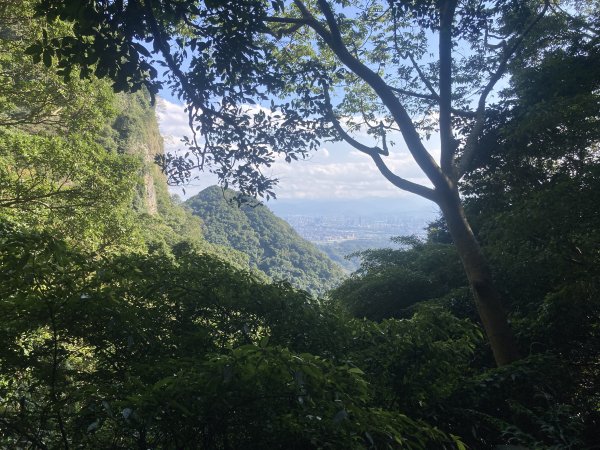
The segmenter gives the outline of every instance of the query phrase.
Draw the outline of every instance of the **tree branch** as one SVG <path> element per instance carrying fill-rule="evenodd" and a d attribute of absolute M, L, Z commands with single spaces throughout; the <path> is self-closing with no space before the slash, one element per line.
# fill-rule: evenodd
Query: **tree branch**
<path fill-rule="evenodd" d="M 296 32 L 303 26 L 308 24 L 306 20 L 297 18 L 277 17 L 268 17 L 264 20 L 267 22 L 277 24 L 289 24 L 289 27 L 282 27 L 272 30 L 267 27 L 265 30 L 265 32 L 274 36 L 278 39 L 280 39 L 285 35 L 290 35 Z"/>
<path fill-rule="evenodd" d="M 325 18 L 334 40 L 343 43 L 343 39 L 338 25 L 335 17 L 331 8 L 327 2 L 327 0 L 316 0 L 322 13 L 324 14 Z"/>
<path fill-rule="evenodd" d="M 197 102 L 192 94 L 193 90 L 187 77 L 180 68 L 171 53 L 170 47 L 159 26 L 153 11 L 153 0 L 147 0 L 145 3 L 145 13 L 148 24 L 159 49 L 169 68 L 178 79 L 185 93 L 192 98 L 192 104 L 196 107 L 201 107 L 201 102 Z M 196 131 L 193 125 L 193 111 L 191 106 L 188 106 L 188 118 L 190 130 L 192 131 L 192 136 L 195 147 L 199 148 L 197 141 Z M 207 112 L 202 108 L 203 113 Z"/>
<path fill-rule="evenodd" d="M 416 92 L 409 90 L 393 87 L 389 86 L 391 90 L 400 94 L 403 95 L 416 98 L 438 102 L 439 104 L 439 97 L 435 97 L 431 94 L 425 94 Z M 451 111 L 454 115 L 466 118 L 475 118 L 477 114 L 473 111 L 464 110 L 455 108 L 451 108 Z"/>
<path fill-rule="evenodd" d="M 451 111 L 452 79 L 452 26 L 456 4 L 456 0 L 449 0 L 451 1 L 442 2 L 440 10 L 439 55 L 440 60 L 439 79 L 439 127 L 441 146 L 441 155 L 440 162 L 442 171 L 453 180 L 454 178 L 452 162 L 456 148 L 456 144 L 452 134 Z"/>
<path fill-rule="evenodd" d="M 83 190 L 79 189 L 60 190 L 60 186 L 58 190 L 51 192 L 43 194 L 24 196 L 19 196 L 12 198 L 0 198 L 0 208 L 10 208 L 23 204 L 33 202 L 38 202 L 44 205 L 47 205 L 41 202 L 42 199 L 46 199 L 51 197 L 58 196 L 66 197 L 68 199 L 73 196 L 74 197 L 80 196 L 83 192 Z"/>
<path fill-rule="evenodd" d="M 168 67 L 172 72 L 180 83 L 187 100 L 189 100 L 188 111 L 188 122 L 192 135 L 192 143 L 194 149 L 200 149 L 201 147 L 197 139 L 197 132 L 194 126 L 194 121 L 199 110 L 206 117 L 221 119 L 225 123 L 236 129 L 241 135 L 244 131 L 240 129 L 237 123 L 228 116 L 219 111 L 206 107 L 203 103 L 200 93 L 194 88 L 187 75 L 181 70 L 181 66 L 175 59 L 171 53 L 169 43 L 158 23 L 153 11 L 153 0 L 145 0 L 145 13 L 148 24 L 159 49 Z M 202 153 L 201 163 L 198 169 L 203 170 L 206 152 Z"/>
<path fill-rule="evenodd" d="M 427 152 L 409 115 L 390 87 L 381 77 L 351 54 L 343 42 L 333 13 L 326 0 L 318 0 L 318 4 L 326 19 L 330 32 L 311 14 L 301 0 L 293 1 L 309 24 L 320 36 L 339 59 L 344 64 L 355 74 L 369 85 L 376 93 L 387 108 L 398 125 L 409 151 L 419 166 L 436 187 L 447 185 L 447 180 L 432 156 Z"/>
<path fill-rule="evenodd" d="M 395 186 L 405 191 L 410 192 L 437 203 L 439 201 L 437 193 L 435 190 L 407 180 L 394 174 L 387 166 L 382 159 L 380 155 L 375 153 L 370 155 L 382 175 Z"/>
<path fill-rule="evenodd" d="M 408 53 L 407 55 L 421 80 L 423 82 L 434 98 L 439 99 L 439 95 L 431 83 L 427 78 L 416 61 L 411 53 Z"/>
<path fill-rule="evenodd" d="M 308 21 L 304 19 L 300 18 L 279 17 L 275 16 L 270 16 L 265 19 L 266 22 L 274 23 L 287 24 L 308 25 Z"/>
<path fill-rule="evenodd" d="M 366 154 L 372 158 L 381 174 L 396 187 L 423 197 L 435 202 L 437 201 L 437 196 L 434 190 L 410 181 L 396 175 L 390 170 L 381 157 L 390 155 L 385 140 L 385 134 L 383 137 L 383 150 L 379 147 L 369 147 L 357 141 L 344 130 L 341 124 L 334 114 L 329 95 L 327 86 L 325 84 L 324 89 L 325 98 L 327 109 L 327 115 L 336 131 L 339 133 L 342 139 L 361 152 Z"/>
<path fill-rule="evenodd" d="M 546 0 L 542 10 L 510 47 L 506 49 L 498 67 L 483 90 L 480 96 L 476 113 L 475 123 L 468 137 L 464 147 L 463 152 L 457 167 L 457 181 L 469 170 L 475 155 L 477 148 L 477 142 L 484 126 L 486 115 L 486 101 L 489 94 L 505 72 L 509 61 L 521 45 L 525 38 L 539 21 L 543 18 L 549 7 L 549 1 Z"/>
<path fill-rule="evenodd" d="M 339 134 L 342 139 L 358 150 L 370 156 L 376 154 L 388 156 L 389 152 L 386 145 L 384 143 L 384 150 L 377 146 L 373 147 L 370 147 L 361 143 L 356 140 L 348 133 L 344 129 L 334 113 L 331 103 L 327 85 L 325 83 L 324 88 L 325 101 L 327 108 L 327 117 L 331 122 L 334 128 Z"/>
<path fill-rule="evenodd" d="M 432 94 L 425 94 L 412 91 L 404 89 L 392 87 L 389 88 L 392 90 L 400 94 L 421 99 L 433 101 L 439 101 L 439 97 Z"/>
<path fill-rule="evenodd" d="M 600 35 L 600 29 L 596 29 L 589 25 L 578 17 L 574 16 L 564 9 L 557 3 L 550 5 L 550 8 L 558 10 L 561 13 L 568 19 L 578 27 L 582 28 L 593 34 L 593 36 L 586 34 L 587 37 L 591 39 L 596 38 Z"/>

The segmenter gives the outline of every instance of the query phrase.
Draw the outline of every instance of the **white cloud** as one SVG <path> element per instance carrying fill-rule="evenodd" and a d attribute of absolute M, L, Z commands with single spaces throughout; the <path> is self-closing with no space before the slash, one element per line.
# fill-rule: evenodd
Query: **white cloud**
<path fill-rule="evenodd" d="M 387 181 L 379 172 L 369 157 L 359 152 L 353 153 L 342 148 L 336 149 L 339 144 L 333 144 L 329 156 L 321 156 L 318 151 L 310 160 L 298 161 L 290 164 L 282 163 L 275 164 L 270 174 L 280 180 L 276 192 L 279 198 L 332 198 L 403 197 L 409 194 L 400 190 Z M 426 180 L 409 155 L 395 154 L 385 159 L 389 167 L 398 175 L 417 183 L 428 184 Z M 346 154 L 334 157 L 334 149 Z"/>
<path fill-rule="evenodd" d="M 302 198 L 306 199 L 329 198 L 403 197 L 409 194 L 400 190 L 387 181 L 379 172 L 369 157 L 344 143 L 328 143 L 327 147 L 323 147 L 306 159 L 289 163 L 278 157 L 271 168 L 265 169 L 265 173 L 280 180 L 276 192 L 279 198 Z M 188 122 L 188 116 L 182 106 L 161 98 L 157 112 L 160 131 L 164 138 L 166 151 L 174 152 L 183 150 L 182 137 L 191 135 Z M 404 145 L 396 145 L 384 160 L 391 170 L 399 176 L 421 184 L 431 185 L 418 167 Z M 200 179 L 185 187 L 187 197 L 216 182 L 216 177 L 210 174 L 199 174 Z M 433 141 L 428 149 L 435 158 L 439 158 L 439 149 Z M 374 145 L 374 141 L 368 142 L 369 137 L 356 136 L 367 145 Z M 181 188 L 173 188 L 174 193 L 182 194 Z M 395 136 L 390 138 L 397 142 L 402 142 L 401 138 Z"/>
<path fill-rule="evenodd" d="M 190 136 L 191 132 L 189 125 L 188 116 L 183 105 L 179 105 L 160 98 L 159 98 L 156 112 L 159 123 L 159 129 L 165 140 L 165 144 L 171 145 L 174 143 L 179 144 L 183 136 Z"/>

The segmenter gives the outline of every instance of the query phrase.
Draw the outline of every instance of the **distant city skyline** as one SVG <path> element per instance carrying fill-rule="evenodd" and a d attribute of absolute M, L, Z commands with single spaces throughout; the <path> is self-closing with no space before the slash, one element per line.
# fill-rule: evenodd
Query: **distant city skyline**
<path fill-rule="evenodd" d="M 422 214 L 408 214 L 391 216 L 383 218 L 366 215 L 348 216 L 321 216 L 287 215 L 280 216 L 285 220 L 304 238 L 316 244 L 337 243 L 347 241 L 363 241 L 376 242 L 383 246 L 389 245 L 389 239 L 394 236 L 416 235 L 425 236 L 425 225 L 435 217 Z"/>

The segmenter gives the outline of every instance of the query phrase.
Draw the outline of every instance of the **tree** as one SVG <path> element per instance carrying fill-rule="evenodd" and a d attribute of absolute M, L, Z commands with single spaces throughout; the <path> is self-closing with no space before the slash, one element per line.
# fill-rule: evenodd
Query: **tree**
<path fill-rule="evenodd" d="M 168 155 L 161 161 L 174 182 L 184 182 L 195 168 L 210 166 L 226 185 L 232 183 L 245 193 L 271 195 L 273 182 L 260 171 L 282 153 L 289 162 L 317 149 L 323 139 L 342 140 L 370 157 L 384 177 L 399 188 L 426 198 L 439 205 L 459 254 L 498 366 L 520 357 L 488 264 L 463 210 L 459 183 L 482 148 L 480 139 L 489 122 L 487 104 L 515 58 L 524 52 L 543 57 L 545 41 L 541 26 L 545 21 L 576 24 L 578 29 L 586 29 L 586 17 L 592 17 L 592 3 L 576 9 L 578 17 L 551 1 L 473 0 L 361 2 L 320 0 L 216 2 L 154 0 L 93 2 L 41 0 L 38 11 L 48 17 L 73 21 L 75 38 L 44 39 L 29 52 L 49 65 L 55 60 L 61 74 L 68 78 L 76 66 L 84 77 L 92 71 L 114 78 L 116 89 L 136 89 L 145 84 L 155 93 L 161 85 L 170 87 L 186 102 L 192 131 L 188 157 Z M 434 187 L 416 184 L 393 173 L 384 160 L 394 145 L 386 135 L 398 131 L 412 156 Z M 437 162 L 423 144 L 432 132 L 439 133 L 442 154 Z M 381 142 L 381 146 L 366 146 L 351 134 L 363 126 Z M 152 43 L 153 52 L 167 71 L 166 81 L 157 81 L 151 53 L 141 42 Z M 581 33 L 581 40 L 594 44 L 596 34 Z"/>
<path fill-rule="evenodd" d="M 400 318 L 410 317 L 415 312 L 415 306 L 422 302 L 442 297 L 463 289 L 467 283 L 456 250 L 452 245 L 428 241 L 422 241 L 413 237 L 392 238 L 395 243 L 404 245 L 399 249 L 375 249 L 354 253 L 361 258 L 360 268 L 329 294 L 332 299 L 341 303 L 355 316 L 380 321 L 391 317 Z"/>

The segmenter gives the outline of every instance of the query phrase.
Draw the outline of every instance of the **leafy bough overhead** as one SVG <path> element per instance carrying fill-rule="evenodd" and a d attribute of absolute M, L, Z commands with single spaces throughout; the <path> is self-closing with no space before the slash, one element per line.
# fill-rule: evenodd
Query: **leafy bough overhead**
<path fill-rule="evenodd" d="M 223 2 L 185 0 L 108 1 L 41 0 L 38 11 L 49 19 L 75 20 L 75 36 L 45 38 L 28 50 L 49 66 L 55 60 L 61 74 L 69 78 L 77 67 L 83 77 L 90 73 L 113 78 L 116 90 L 136 90 L 145 85 L 153 95 L 168 87 L 187 105 L 191 130 L 187 155 L 167 155 L 161 160 L 173 183 L 187 182 L 197 168 L 213 170 L 222 180 L 252 195 L 272 195 L 273 181 L 261 171 L 272 164 L 279 153 L 289 161 L 306 156 L 326 139 L 343 140 L 371 157 L 384 176 L 397 187 L 437 201 L 436 192 L 396 176 L 385 163 L 386 134 L 399 130 L 415 160 L 435 186 L 456 182 L 468 169 L 485 122 L 486 100 L 526 37 L 550 7 L 548 2 L 481 1 L 359 2 L 317 2 L 252 0 Z M 426 150 L 420 132 L 440 132 L 442 155 L 439 165 Z M 350 135 L 361 127 L 384 142 L 384 150 L 363 145 Z M 440 37 L 438 54 L 431 57 L 429 40 Z M 455 60 L 451 49 L 460 48 L 465 60 Z"/>
<path fill-rule="evenodd" d="M 487 128 L 488 99 L 494 97 L 498 82 L 510 74 L 511 65 L 540 62 L 548 48 L 568 45 L 567 27 L 586 31 L 578 37 L 592 47 L 597 41 L 597 30 L 590 24 L 591 8 L 562 8 L 563 2 L 544 0 L 504 0 L 338 1 L 316 0 L 269 1 L 251 0 L 218 2 L 190 0 L 98 1 L 40 0 L 39 13 L 73 22 L 77 40 L 56 38 L 44 41 L 30 51 L 47 64 L 55 62 L 66 78 L 78 66 L 82 77 L 91 71 L 112 77 L 116 89 L 136 90 L 145 84 L 153 94 L 168 87 L 186 103 L 191 131 L 188 155 L 167 155 L 159 160 L 175 184 L 187 181 L 197 169 L 207 168 L 217 174 L 224 185 L 230 184 L 247 194 L 271 197 L 275 181 L 262 172 L 280 156 L 291 162 L 319 148 L 323 140 L 343 141 L 370 157 L 383 176 L 397 187 L 438 203 L 462 262 L 498 365 L 518 359 L 518 352 L 490 270 L 465 215 L 458 184 L 482 149 L 481 138 Z M 422 186 L 393 173 L 384 158 L 394 150 L 387 134 L 399 133 L 412 156 L 431 184 Z M 439 134 L 441 155 L 438 162 L 428 151 L 424 143 L 433 132 Z M 382 146 L 369 147 L 352 136 L 353 132 L 366 129 Z M 156 78 L 157 64 L 165 68 L 163 79 Z M 581 11 L 576 18 L 571 11 Z"/>

